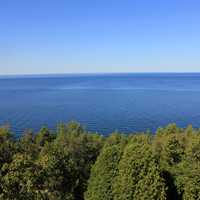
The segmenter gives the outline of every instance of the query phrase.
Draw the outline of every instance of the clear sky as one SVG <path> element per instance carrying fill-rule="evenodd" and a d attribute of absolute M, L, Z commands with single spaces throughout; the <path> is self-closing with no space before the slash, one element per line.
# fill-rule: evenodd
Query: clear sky
<path fill-rule="evenodd" d="M 117 72 L 190 72 L 200 71 L 200 0 L 0 0 L 0 74 L 62 73 Z"/>

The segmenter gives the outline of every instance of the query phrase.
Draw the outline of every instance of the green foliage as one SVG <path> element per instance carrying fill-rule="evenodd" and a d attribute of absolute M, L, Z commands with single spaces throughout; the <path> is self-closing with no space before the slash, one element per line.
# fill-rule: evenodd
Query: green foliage
<path fill-rule="evenodd" d="M 30 130 L 27 130 L 19 140 L 16 144 L 18 153 L 19 153 L 31 156 L 32 157 L 37 157 L 37 156 L 39 152 L 39 147 L 36 143 L 35 141 L 35 137 L 34 133 Z"/>
<path fill-rule="evenodd" d="M 60 200 L 65 199 L 75 199 L 74 196 L 74 190 L 76 187 L 78 183 L 78 173 L 76 163 L 74 162 L 72 157 L 69 152 L 58 146 L 52 144 L 51 146 L 48 150 L 46 154 L 42 153 L 42 155 L 37 162 L 41 167 L 42 171 L 43 179 L 41 176 L 41 190 L 40 192 L 43 196 L 43 198 L 48 199 L 56 199 Z"/>
<path fill-rule="evenodd" d="M 186 176 L 186 181 L 184 187 L 184 189 L 183 200 L 200 200 L 200 169 L 199 167 L 196 169 L 191 169 L 191 171 L 189 171 L 187 177 Z"/>
<path fill-rule="evenodd" d="M 124 146 L 125 146 L 126 140 L 118 134 L 113 134 L 107 139 L 106 143 L 99 156 L 95 164 L 92 169 L 91 173 L 91 177 L 89 180 L 87 194 L 86 192 L 85 199 L 88 200 L 112 200 L 113 198 L 113 194 L 112 187 L 114 179 L 116 176 L 118 172 L 118 164 L 122 155 Z"/>
<path fill-rule="evenodd" d="M 165 195 L 166 187 L 164 181 L 160 174 L 161 174 L 159 167 L 153 155 L 151 150 L 151 146 L 149 142 L 150 137 L 142 135 L 133 136 L 133 137 L 124 150 L 124 153 L 120 161 L 119 166 L 119 171 L 118 175 L 115 180 L 114 189 L 114 199 L 117 200 L 148 199 L 149 200 L 158 199 L 166 199 L 166 193 Z"/>
<path fill-rule="evenodd" d="M 57 133 L 57 137 L 54 144 L 60 147 L 65 151 L 71 152 L 70 153 L 73 160 L 76 164 L 78 173 L 78 178 L 77 176 L 78 183 L 75 189 L 75 198 L 78 199 L 83 199 L 83 195 L 87 188 L 87 181 L 90 175 L 91 166 L 93 165 L 96 160 L 97 156 L 98 156 L 103 143 L 102 137 L 96 134 L 92 134 L 88 133 L 78 124 L 74 122 L 72 122 L 67 125 L 59 125 Z"/>
<path fill-rule="evenodd" d="M 72 122 L 67 125 L 63 124 L 58 126 L 57 133 L 51 132 L 46 128 L 41 129 L 38 134 L 34 134 L 30 131 L 28 131 L 18 140 L 14 140 L 8 129 L 4 128 L 0 128 L 0 159 L 1 163 L 0 168 L 0 199 L 30 199 L 71 200 L 79 200 L 83 199 L 83 195 L 87 187 L 87 183 L 90 173 L 91 167 L 94 163 L 103 145 L 103 138 L 99 135 L 86 132 L 78 123 Z"/>
<path fill-rule="evenodd" d="M 17 154 L 13 156 L 13 160 L 9 165 L 5 163 L 2 168 L 2 174 L 3 176 L 1 182 L 1 191 L 2 189 L 1 199 L 34 199 L 34 186 L 33 184 L 37 178 L 37 168 L 30 156 L 25 156 L 21 154 Z"/>
<path fill-rule="evenodd" d="M 11 133 L 7 127 L 4 127 L 0 128 L 0 170 L 2 166 L 5 163 L 10 163 L 12 161 L 12 157 L 15 153 L 16 152 L 16 148 L 15 146 L 13 137 Z"/>
<path fill-rule="evenodd" d="M 43 128 L 42 127 L 40 131 L 36 136 L 36 142 L 39 146 L 43 146 L 47 143 L 51 142 L 54 138 L 54 135 L 50 133 L 51 132 L 47 129 L 49 128 L 44 127 Z"/>
<path fill-rule="evenodd" d="M 0 200 L 84 200 L 154 200 L 200 200 L 200 129 L 194 129 L 191 125 L 184 129 L 177 127 L 174 123 L 163 128 L 159 128 L 155 134 L 135 134 L 123 135 L 118 133 L 114 133 L 107 137 L 100 136 L 99 134 L 87 132 L 81 125 L 75 122 L 71 122 L 68 124 L 60 124 L 56 131 L 50 131 L 48 128 L 44 127 L 36 134 L 29 130 L 21 138 L 14 138 L 8 127 L 4 127 L 0 128 Z"/>

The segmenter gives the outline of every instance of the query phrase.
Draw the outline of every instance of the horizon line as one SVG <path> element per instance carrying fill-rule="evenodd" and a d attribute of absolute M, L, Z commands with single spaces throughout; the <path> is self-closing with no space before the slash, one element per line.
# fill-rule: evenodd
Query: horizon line
<path fill-rule="evenodd" d="M 174 71 L 169 72 L 165 71 L 163 72 L 157 71 L 153 72 L 148 71 L 144 72 L 73 72 L 57 73 L 15 73 L 1 74 L 0 72 L 0 76 L 46 76 L 63 75 L 95 75 L 118 74 L 199 74 L 200 72 L 200 71 L 189 71 L 181 72 L 177 71 L 173 72 Z"/>

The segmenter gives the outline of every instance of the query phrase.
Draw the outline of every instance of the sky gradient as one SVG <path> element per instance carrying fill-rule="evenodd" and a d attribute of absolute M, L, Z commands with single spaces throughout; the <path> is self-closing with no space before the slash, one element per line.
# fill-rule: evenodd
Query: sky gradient
<path fill-rule="evenodd" d="M 5 0 L 7 1 L 0 0 L 0 74 L 36 74 L 59 73 L 90 73 L 103 72 L 200 72 L 200 0 L 194 0 L 99 0 Z"/>

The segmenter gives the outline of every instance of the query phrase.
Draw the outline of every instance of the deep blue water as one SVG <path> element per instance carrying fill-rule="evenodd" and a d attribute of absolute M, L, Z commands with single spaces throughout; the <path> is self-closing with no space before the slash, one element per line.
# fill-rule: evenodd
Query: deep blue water
<path fill-rule="evenodd" d="M 126 132 L 144 131 L 148 129 L 153 131 L 159 127 L 174 122 L 183 127 L 191 124 L 195 127 L 200 127 L 200 74 L 150 74 L 116 74 L 66 75 L 44 76 L 0 76 L 0 124 L 10 124 L 12 129 L 18 135 L 22 134 L 25 129 L 31 128 L 37 131 L 40 127 L 45 125 L 53 129 L 60 122 L 67 122 L 71 120 L 75 120 L 80 122 L 90 131 L 96 131 L 103 134 L 107 134 L 115 130 Z"/>

